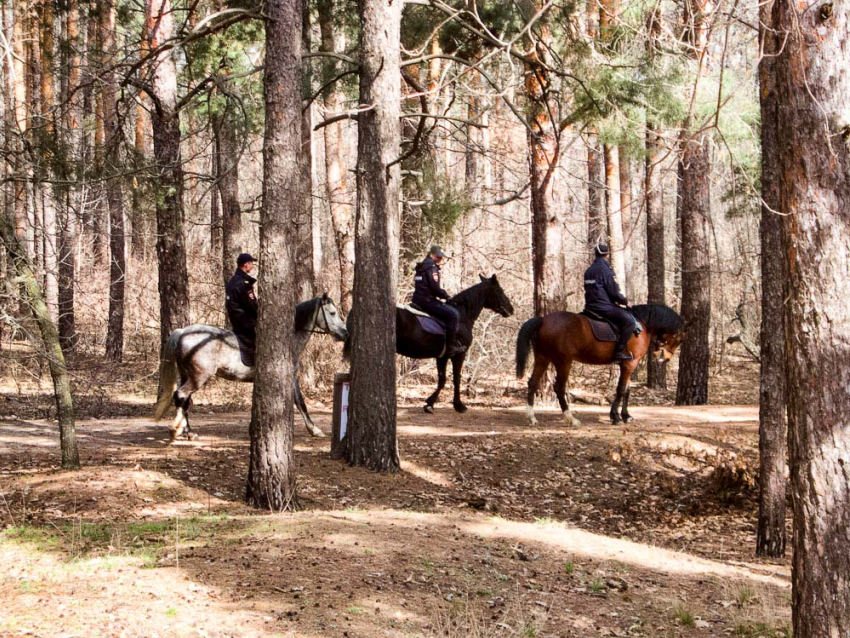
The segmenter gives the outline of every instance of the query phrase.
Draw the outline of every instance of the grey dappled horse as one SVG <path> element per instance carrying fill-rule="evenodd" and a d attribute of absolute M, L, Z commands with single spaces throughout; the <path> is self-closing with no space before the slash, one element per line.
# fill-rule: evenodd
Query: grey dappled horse
<path fill-rule="evenodd" d="M 185 431 L 187 438 L 192 438 L 188 417 L 192 394 L 200 390 L 211 377 L 215 376 L 234 381 L 253 382 L 255 368 L 243 365 L 236 335 L 229 330 L 200 324 L 174 330 L 169 336 L 163 350 L 160 372 L 162 391 L 155 409 L 155 420 L 160 420 L 172 404 L 178 409 L 171 427 L 171 441 L 175 440 Z M 344 342 L 348 336 L 345 324 L 332 300 L 326 294 L 300 304 L 296 307 L 294 342 L 295 369 L 294 400 L 309 433 L 314 436 L 323 436 L 322 431 L 312 422 L 299 387 L 297 375 L 299 357 L 313 333 L 328 334 L 338 341 Z"/>

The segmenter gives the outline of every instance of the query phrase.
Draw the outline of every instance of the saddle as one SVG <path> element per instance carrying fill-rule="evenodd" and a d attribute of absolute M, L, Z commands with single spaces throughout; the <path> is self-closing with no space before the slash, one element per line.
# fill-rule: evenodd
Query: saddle
<path fill-rule="evenodd" d="M 608 319 L 589 310 L 585 309 L 579 314 L 588 319 L 591 329 L 596 340 L 600 342 L 617 342 L 619 338 L 619 331 L 615 325 Z M 639 324 L 635 319 L 635 334 L 639 334 L 641 330 Z"/>
<path fill-rule="evenodd" d="M 243 364 L 248 367 L 254 367 L 256 363 L 256 345 L 255 341 L 238 334 L 234 333 L 239 347 L 240 356 Z"/>
<path fill-rule="evenodd" d="M 429 334 L 442 335 L 446 335 L 446 329 L 444 323 L 438 319 L 428 314 L 420 308 L 411 302 L 409 305 L 397 305 L 398 308 L 408 311 L 415 316 L 422 329 Z"/>

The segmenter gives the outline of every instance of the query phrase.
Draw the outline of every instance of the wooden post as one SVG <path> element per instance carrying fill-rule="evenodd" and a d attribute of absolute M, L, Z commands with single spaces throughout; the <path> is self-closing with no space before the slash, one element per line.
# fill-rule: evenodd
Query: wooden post
<path fill-rule="evenodd" d="M 348 417 L 348 390 L 350 386 L 351 377 L 350 373 L 336 373 L 334 379 L 333 402 L 332 429 L 332 434 L 330 458 L 334 460 L 339 460 L 344 458 L 345 454 L 345 435 L 348 431 L 342 431 L 343 417 L 343 413 L 345 416 L 345 424 L 347 427 Z"/>

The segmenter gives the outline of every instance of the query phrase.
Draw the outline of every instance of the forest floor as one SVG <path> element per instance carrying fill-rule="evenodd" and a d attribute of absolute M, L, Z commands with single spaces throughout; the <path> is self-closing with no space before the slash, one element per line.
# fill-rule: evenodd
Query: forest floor
<path fill-rule="evenodd" d="M 519 401 L 511 395 L 459 415 L 443 402 L 432 416 L 421 411 L 424 388 L 407 388 L 399 414 L 400 473 L 384 477 L 328 459 L 329 439 L 308 437 L 298 419 L 295 442 L 300 512 L 270 515 L 247 508 L 242 502 L 246 481 L 249 413 L 197 406 L 192 424 L 201 439 L 168 446 L 168 427 L 145 416 L 81 417 L 77 428 L 84 469 L 70 473 L 57 470 L 58 444 L 55 427 L 27 412 L 16 389 L 4 387 L 0 400 L 0 548 L 0 636 L 90 637 L 223 636 L 450 636 L 659 636 L 790 636 L 790 561 L 755 560 L 757 408 L 746 404 L 680 408 L 651 405 L 666 398 L 636 389 L 634 424 L 612 427 L 602 406 L 577 405 L 582 427 L 566 428 L 551 404 L 538 409 L 539 426 L 527 427 Z M 752 397 L 754 381 L 733 367 L 712 382 L 715 395 L 731 399 Z M 330 431 L 329 407 L 312 401 L 316 424 Z M 150 409 L 151 395 L 125 400 L 127 413 Z"/>

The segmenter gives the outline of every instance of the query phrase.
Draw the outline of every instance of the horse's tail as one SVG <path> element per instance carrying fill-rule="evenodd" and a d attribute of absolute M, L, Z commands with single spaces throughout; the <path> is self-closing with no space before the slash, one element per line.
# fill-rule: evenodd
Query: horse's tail
<path fill-rule="evenodd" d="M 161 394 L 155 408 L 154 418 L 157 422 L 162 418 L 171 405 L 173 395 L 177 387 L 177 375 L 176 352 L 178 341 L 183 329 L 177 329 L 172 332 L 167 339 L 162 350 L 161 356 L 160 373 L 160 380 Z"/>
<path fill-rule="evenodd" d="M 520 329 L 517 337 L 516 350 L 516 372 L 517 378 L 522 378 L 525 373 L 527 362 L 531 347 L 543 322 L 542 317 L 535 317 L 525 322 Z"/>

